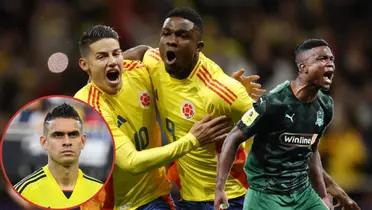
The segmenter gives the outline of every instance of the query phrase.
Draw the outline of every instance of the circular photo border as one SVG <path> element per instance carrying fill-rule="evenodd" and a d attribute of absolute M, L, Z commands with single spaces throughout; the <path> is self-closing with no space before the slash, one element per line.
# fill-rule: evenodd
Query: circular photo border
<path fill-rule="evenodd" d="M 1 170 L 9 192 L 17 200 L 21 198 L 31 204 L 39 208 L 46 209 L 72 209 L 83 205 L 84 207 L 102 205 L 106 196 L 105 187 L 108 184 L 114 168 L 114 164 L 116 156 L 115 151 L 115 143 L 108 125 L 100 113 L 87 103 L 79 99 L 64 95 L 47 95 L 30 101 L 15 112 L 5 126 L 0 142 L 0 158 Z M 71 151 L 62 151 L 55 156 L 62 159 L 67 165 L 70 161 L 76 163 L 76 155 L 78 159 L 79 170 L 74 188 L 70 193 L 58 192 L 58 194 L 67 199 L 77 200 L 76 204 L 72 202 L 71 206 L 67 205 L 56 206 L 55 204 L 49 205 L 43 202 L 35 201 L 20 194 L 16 189 L 15 185 L 19 183 L 18 187 L 26 188 L 25 185 L 32 185 L 38 182 L 41 184 L 47 183 L 51 190 L 59 187 L 57 182 L 52 174 L 57 172 L 48 169 L 55 167 L 48 167 L 48 159 L 58 168 L 59 161 L 54 161 L 54 158 L 49 158 L 48 154 L 55 155 L 45 151 L 51 151 L 52 146 L 45 146 L 44 139 L 52 139 L 51 135 L 44 136 L 42 131 L 45 126 L 44 123 L 47 113 L 51 114 L 52 110 L 65 103 L 76 110 L 82 121 L 82 134 L 77 138 L 85 138 L 85 141 L 79 141 L 79 146 L 63 145 L 67 147 L 71 146 Z M 52 126 L 52 124 L 56 125 L 56 118 L 70 119 L 70 117 L 59 117 L 58 112 L 56 117 L 51 119 L 48 130 L 58 126 Z M 74 138 L 74 132 L 60 132 L 57 129 L 56 135 L 63 135 L 63 138 L 70 137 Z M 95 189 L 95 193 L 89 192 L 84 188 Z M 75 127 L 79 127 L 79 122 L 72 122 Z M 88 193 L 88 195 L 78 198 L 81 193 Z M 49 194 L 47 190 L 43 190 L 43 195 Z M 27 168 L 27 164 L 35 166 Z M 64 104 L 61 109 L 66 108 Z M 57 148 L 62 147 L 62 145 L 58 145 Z M 26 160 L 26 164 L 21 162 Z M 15 178 L 8 175 L 13 176 L 17 174 Z M 100 187 L 97 182 L 101 182 Z M 79 182 L 79 186 L 75 185 Z"/>

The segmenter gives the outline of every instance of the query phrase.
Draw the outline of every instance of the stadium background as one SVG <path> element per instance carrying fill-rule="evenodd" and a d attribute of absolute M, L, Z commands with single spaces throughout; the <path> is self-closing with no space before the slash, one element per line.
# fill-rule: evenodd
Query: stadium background
<path fill-rule="evenodd" d="M 260 81 L 267 90 L 283 80 L 292 78 L 296 75 L 292 52 L 296 45 L 307 38 L 322 37 L 330 43 L 336 58 L 336 74 L 331 92 L 335 101 L 335 117 L 321 144 L 321 149 L 324 167 L 336 180 L 359 204 L 363 210 L 372 209 L 372 72 L 371 68 L 372 42 L 370 38 L 372 29 L 372 2 L 353 0 L 300 0 L 296 1 L 286 0 L 160 0 L 156 1 L 142 0 L 1 0 L 0 5 L 0 128 L 1 132 L 13 113 L 27 102 L 37 97 L 52 94 L 61 94 L 72 95 L 87 82 L 87 78 L 77 65 L 78 53 L 77 43 L 82 31 L 95 24 L 107 24 L 112 26 L 119 32 L 123 50 L 141 43 L 157 47 L 164 15 L 174 6 L 191 6 L 198 10 L 203 17 L 205 26 L 204 40 L 206 44 L 204 53 L 213 59 L 229 73 L 243 66 L 248 74 L 256 73 L 263 77 Z M 55 52 L 62 52 L 68 55 L 69 63 L 65 72 L 57 74 L 50 72 L 47 65 L 48 57 Z M 23 209 L 14 205 L 6 192 L 3 181 L 0 181 L 0 209 Z"/>

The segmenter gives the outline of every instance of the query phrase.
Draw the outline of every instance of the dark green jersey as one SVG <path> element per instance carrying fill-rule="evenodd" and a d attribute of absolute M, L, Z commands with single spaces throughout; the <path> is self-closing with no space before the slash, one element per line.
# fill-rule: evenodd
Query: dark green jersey
<path fill-rule="evenodd" d="M 248 177 L 248 182 L 252 189 L 260 191 L 278 193 L 289 193 L 300 190 L 310 185 L 308 174 L 308 160 L 312 152 L 312 146 L 315 142 L 322 134 L 332 118 L 333 112 L 333 99 L 319 90 L 317 97 L 314 101 L 306 103 L 299 101 L 294 95 L 290 87 L 290 82 L 286 81 L 275 88 L 266 95 L 262 96 L 254 105 L 252 109 L 247 111 L 237 125 L 247 138 L 255 134 L 253 144 L 247 160 L 245 167 Z"/>

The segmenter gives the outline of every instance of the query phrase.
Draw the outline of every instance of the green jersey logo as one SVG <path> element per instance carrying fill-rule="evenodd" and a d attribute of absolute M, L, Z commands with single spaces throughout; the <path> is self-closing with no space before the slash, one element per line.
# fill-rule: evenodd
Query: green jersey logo
<path fill-rule="evenodd" d="M 293 146 L 303 147 L 307 147 L 313 144 L 317 138 L 318 134 L 314 134 L 296 133 L 282 133 L 279 137 L 280 142 L 283 144 Z"/>
<path fill-rule="evenodd" d="M 315 124 L 316 125 L 319 127 L 323 126 L 324 122 L 324 112 L 322 110 L 318 110 L 320 111 L 317 111 L 317 118 Z"/>

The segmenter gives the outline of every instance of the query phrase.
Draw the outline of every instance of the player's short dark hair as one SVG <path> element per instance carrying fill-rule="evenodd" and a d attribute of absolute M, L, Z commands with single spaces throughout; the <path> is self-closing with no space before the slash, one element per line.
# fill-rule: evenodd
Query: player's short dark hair
<path fill-rule="evenodd" d="M 294 53 L 296 64 L 298 60 L 298 55 L 299 55 L 304 52 L 313 48 L 321 46 L 328 46 L 329 48 L 329 44 L 323 39 L 308 39 L 306 40 L 300 44 L 295 48 Z"/>
<path fill-rule="evenodd" d="M 44 120 L 43 126 L 44 128 L 44 134 L 46 133 L 48 124 L 53 120 L 57 118 L 73 119 L 78 121 L 80 124 L 82 130 L 82 121 L 78 113 L 71 105 L 64 103 L 56 107 L 50 112 L 48 112 Z"/>
<path fill-rule="evenodd" d="M 81 56 L 85 56 L 87 54 L 87 50 L 90 44 L 91 44 L 101 39 L 108 38 L 112 38 L 118 40 L 119 40 L 119 36 L 118 34 L 112 27 L 104 25 L 95 25 L 93 26 L 83 33 L 79 41 L 79 48 Z"/>
<path fill-rule="evenodd" d="M 201 17 L 194 9 L 187 7 L 180 7 L 172 9 L 167 15 L 166 18 L 173 17 L 181 17 L 190 21 L 193 22 L 197 29 L 202 33 L 203 31 L 203 22 Z"/>

